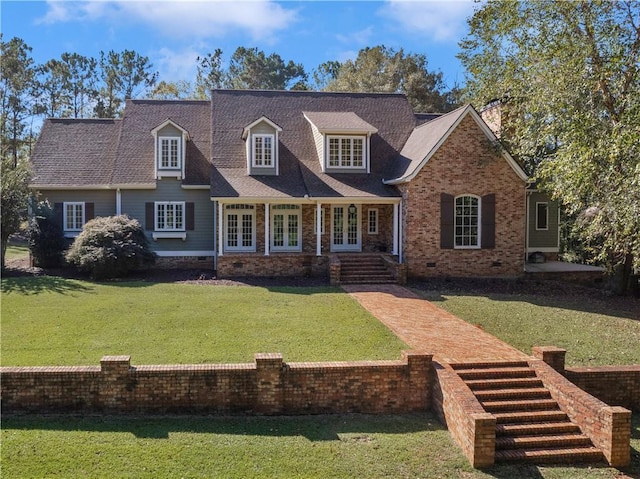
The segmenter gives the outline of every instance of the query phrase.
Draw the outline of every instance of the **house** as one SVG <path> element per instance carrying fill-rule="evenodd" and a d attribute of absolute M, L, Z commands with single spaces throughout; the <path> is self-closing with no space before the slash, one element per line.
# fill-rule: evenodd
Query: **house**
<path fill-rule="evenodd" d="M 278 91 L 213 90 L 210 101 L 127 100 L 123 118 L 110 120 L 46 119 L 32 157 L 34 173 L 31 187 L 57 206 L 66 236 L 76 236 L 86 221 L 95 216 L 126 214 L 141 220 L 162 265 L 216 268 L 219 277 L 263 275 L 330 275 L 337 282 L 348 261 L 363 266 L 375 256 L 397 277 L 521 275 L 526 254 L 527 177 L 519 165 L 499 144 L 495 135 L 474 109 L 468 105 L 443 115 L 415 114 L 403 94 L 387 94 Z"/>

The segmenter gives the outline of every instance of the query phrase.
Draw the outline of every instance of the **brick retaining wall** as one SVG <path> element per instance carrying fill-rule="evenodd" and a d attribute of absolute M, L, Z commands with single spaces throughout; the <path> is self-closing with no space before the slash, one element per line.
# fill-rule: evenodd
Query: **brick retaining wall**
<path fill-rule="evenodd" d="M 284 363 L 280 354 L 256 354 L 254 364 L 223 364 L 130 366 L 130 356 L 104 356 L 99 367 L 0 367 L 2 412 L 147 413 L 190 413 L 308 414 L 323 413 L 400 413 L 429 410 L 431 403 L 431 355 L 415 352 L 403 352 L 402 360 L 310 363 Z"/>

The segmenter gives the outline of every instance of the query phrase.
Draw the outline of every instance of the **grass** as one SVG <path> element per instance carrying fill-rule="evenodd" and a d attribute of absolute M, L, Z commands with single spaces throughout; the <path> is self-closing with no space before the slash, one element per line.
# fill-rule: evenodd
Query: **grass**
<path fill-rule="evenodd" d="M 470 294 L 463 292 L 440 293 L 416 291 L 434 304 L 475 325 L 526 353 L 531 354 L 532 347 L 549 345 L 567 349 L 567 366 L 582 366 L 640 364 L 640 302 L 635 309 L 622 309 L 604 302 L 583 297 L 512 294 Z M 629 304 L 637 300 L 629 299 Z"/>
<path fill-rule="evenodd" d="M 349 415 L 289 417 L 72 417 L 3 415 L 1 437 L 2 477 L 123 478 L 205 477 L 244 478 L 384 478 L 423 477 L 483 479 L 492 478 L 554 479 L 573 478 L 598 479 L 621 478 L 621 471 L 606 467 L 502 465 L 482 471 L 472 469 L 443 426 L 430 413 L 387 416 Z M 132 354 L 134 364 L 162 362 L 249 361 L 255 352 L 282 351 L 286 360 L 397 358 L 402 345 L 345 294 L 330 288 L 276 288 L 220 287 L 178 284 L 126 283 L 98 284 L 52 277 L 8 278 L 2 279 L 2 364 L 95 364 L 103 354 Z M 632 312 L 569 297 L 547 296 L 420 292 L 440 306 L 529 353 L 533 344 L 551 344 L 568 348 L 569 364 L 621 364 L 640 361 L 638 322 Z M 632 465 L 622 472 L 640 479 L 640 414 L 635 413 L 632 422 Z"/>
<path fill-rule="evenodd" d="M 346 294 L 335 288 L 272 288 L 209 286 L 186 284 L 131 282 L 102 284 L 45 276 L 2 279 L 2 365 L 96 365 L 103 355 L 131 354 L 133 364 L 147 364 L 223 362 L 251 362 L 256 352 L 281 352 L 285 361 L 310 361 L 376 359 L 398 359 L 405 345 Z"/>
<path fill-rule="evenodd" d="M 5 259 L 7 261 L 25 258 L 29 255 L 29 250 L 26 245 L 10 244 L 7 247 Z"/>
<path fill-rule="evenodd" d="M 587 479 L 621 477 L 618 470 L 606 467 L 541 467 L 522 465 L 496 466 L 486 471 L 473 470 L 443 426 L 430 413 L 390 416 L 344 415 L 305 417 L 173 417 L 151 418 L 109 417 L 96 418 L 19 416 L 3 417 L 2 446 L 2 477 L 121 478 L 217 477 L 226 478 L 467 478 L 471 479 L 492 478 L 583 478 Z M 634 477 L 640 474 L 640 416 L 635 414 L 633 426 L 633 465 L 626 472 Z"/>

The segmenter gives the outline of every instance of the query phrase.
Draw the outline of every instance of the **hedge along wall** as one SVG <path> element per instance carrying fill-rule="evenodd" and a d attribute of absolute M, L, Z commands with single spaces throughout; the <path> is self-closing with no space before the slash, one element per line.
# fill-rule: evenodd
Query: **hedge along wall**
<path fill-rule="evenodd" d="M 431 355 L 415 352 L 403 352 L 401 360 L 391 361 L 328 362 L 316 363 L 284 363 L 280 354 L 256 354 L 254 363 L 217 365 L 163 365 L 131 367 L 130 356 L 104 356 L 99 367 L 0 367 L 2 412 L 181 413 L 307 414 L 356 412 L 363 413 L 399 413 L 428 410 L 430 406 L 431 374 Z"/>

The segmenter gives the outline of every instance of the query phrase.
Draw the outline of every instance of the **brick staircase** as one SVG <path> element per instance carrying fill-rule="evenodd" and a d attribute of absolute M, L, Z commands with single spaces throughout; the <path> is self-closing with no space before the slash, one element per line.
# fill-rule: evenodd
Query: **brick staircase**
<path fill-rule="evenodd" d="M 397 282 L 382 256 L 374 254 L 356 254 L 352 255 L 339 255 L 340 265 L 340 284 L 380 284 L 397 283 Z"/>
<path fill-rule="evenodd" d="M 495 462 L 567 463 L 591 463 L 604 461 L 603 455 L 560 408 L 533 369 L 524 362 L 507 362 L 460 364 L 451 365 L 456 372 L 472 391 L 485 410 L 496 417 L 496 429 Z"/>

